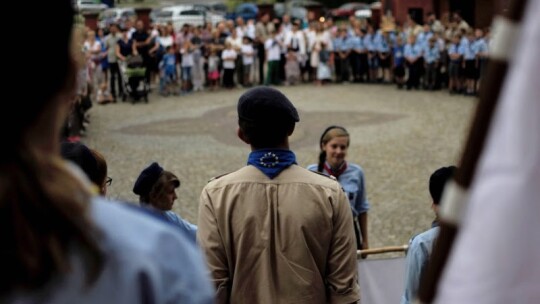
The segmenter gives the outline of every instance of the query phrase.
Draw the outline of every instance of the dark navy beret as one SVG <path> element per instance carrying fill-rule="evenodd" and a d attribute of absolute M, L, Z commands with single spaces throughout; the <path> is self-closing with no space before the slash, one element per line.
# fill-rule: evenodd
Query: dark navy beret
<path fill-rule="evenodd" d="M 157 162 L 153 162 L 153 163 L 142 171 L 136 181 L 133 188 L 133 192 L 138 195 L 148 195 L 150 192 L 153 186 L 157 181 L 163 171 L 163 169 Z"/>
<path fill-rule="evenodd" d="M 239 118 L 246 121 L 254 123 L 261 123 L 278 122 L 284 120 L 299 122 L 299 116 L 297 110 L 288 98 L 282 93 L 274 88 L 263 86 L 259 86 L 246 91 L 239 99 L 237 109 Z"/>
<path fill-rule="evenodd" d="M 88 147 L 82 143 L 62 142 L 61 147 L 61 154 L 63 158 L 71 161 L 78 165 L 87 176 L 92 182 L 97 184 L 99 179 L 98 176 L 98 164 L 96 159 L 93 155 Z"/>

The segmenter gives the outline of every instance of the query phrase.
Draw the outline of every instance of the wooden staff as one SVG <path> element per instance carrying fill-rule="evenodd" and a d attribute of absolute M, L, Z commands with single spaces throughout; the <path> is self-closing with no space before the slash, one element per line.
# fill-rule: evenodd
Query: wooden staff
<path fill-rule="evenodd" d="M 513 52 L 527 0 L 515 0 L 510 2 L 510 7 L 505 17 L 497 17 L 493 24 L 494 32 L 494 44 L 490 54 L 490 58 L 480 92 L 480 99 L 461 161 L 453 180 L 446 186 L 441 204 L 440 225 L 440 232 L 427 268 L 421 280 L 418 296 L 421 303 L 431 303 L 435 298 L 439 281 L 452 247 L 462 219 L 470 185 L 473 180 L 479 158 L 482 152 L 492 118 L 508 69 L 508 62 Z"/>
<path fill-rule="evenodd" d="M 357 258 L 359 258 L 363 255 L 378 254 L 394 252 L 404 252 L 408 250 L 408 245 L 404 245 L 400 246 L 392 246 L 376 248 L 372 248 L 363 250 L 357 250 Z"/>

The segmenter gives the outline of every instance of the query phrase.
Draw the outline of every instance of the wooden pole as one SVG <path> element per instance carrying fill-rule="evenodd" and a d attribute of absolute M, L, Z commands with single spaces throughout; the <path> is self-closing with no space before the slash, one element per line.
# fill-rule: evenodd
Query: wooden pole
<path fill-rule="evenodd" d="M 440 232 L 426 271 L 422 277 L 418 296 L 421 303 L 432 303 L 436 296 L 438 283 L 455 240 L 463 213 L 468 191 L 474 176 L 479 159 L 482 152 L 497 102 L 507 74 L 509 57 L 512 55 L 517 36 L 516 30 L 521 23 L 527 0 L 513 0 L 506 16 L 497 18 L 494 23 L 494 45 L 480 91 L 480 99 L 465 148 L 453 182 L 446 187 L 441 206 Z"/>
<path fill-rule="evenodd" d="M 408 245 L 404 245 L 400 246 L 392 246 L 376 248 L 372 248 L 363 250 L 357 250 L 357 258 L 359 258 L 363 255 L 378 254 L 394 252 L 406 252 L 408 249 Z"/>

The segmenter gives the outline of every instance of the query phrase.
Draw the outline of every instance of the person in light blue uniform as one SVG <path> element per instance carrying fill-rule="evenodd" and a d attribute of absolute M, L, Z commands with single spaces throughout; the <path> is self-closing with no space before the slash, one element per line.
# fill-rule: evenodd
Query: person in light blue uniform
<path fill-rule="evenodd" d="M 423 52 L 425 69 L 424 84 L 424 89 L 429 90 L 434 90 L 437 82 L 437 78 L 438 74 L 437 71 L 439 63 L 440 57 L 440 51 L 435 37 L 431 37 L 428 42 Z"/>
<path fill-rule="evenodd" d="M 393 69 L 394 78 L 397 85 L 400 90 L 405 83 L 405 68 L 404 45 L 404 40 L 400 34 L 396 39 L 394 46 L 392 47 Z"/>
<path fill-rule="evenodd" d="M 336 78 L 336 82 L 349 82 L 349 66 L 350 64 L 349 57 L 351 50 L 351 44 L 347 41 L 351 39 L 347 36 L 347 32 L 345 28 L 340 28 L 338 31 L 338 36 L 334 40 L 334 59 Z"/>
<path fill-rule="evenodd" d="M 431 176 L 429 182 L 429 191 L 432 198 L 432 208 L 435 212 L 436 218 L 433 222 L 430 229 L 413 237 L 410 242 L 409 247 L 407 252 L 405 274 L 405 281 L 404 292 L 401 299 L 401 304 L 409 304 L 415 301 L 418 291 L 422 274 L 425 270 L 435 242 L 439 232 L 438 217 L 438 209 L 439 205 L 445 185 L 452 177 L 456 169 L 454 165 L 437 169 Z"/>
<path fill-rule="evenodd" d="M 488 45 L 484 37 L 484 33 L 482 29 L 478 28 L 475 31 L 475 35 L 476 39 L 473 43 L 473 47 L 478 63 L 478 67 L 476 87 L 476 91 L 478 92 L 480 87 L 481 80 L 485 73 L 488 60 L 489 52 Z"/>
<path fill-rule="evenodd" d="M 180 185 L 179 179 L 172 173 L 163 169 L 157 162 L 154 162 L 143 170 L 137 179 L 133 188 L 133 192 L 138 195 L 141 205 L 145 207 L 151 207 L 157 210 L 169 222 L 178 227 L 187 234 L 192 241 L 196 241 L 197 226 L 190 223 L 171 210 L 175 200 L 177 199 L 176 190 Z"/>
<path fill-rule="evenodd" d="M 368 52 L 367 51 L 367 56 L 369 71 L 368 76 L 369 74 L 369 82 L 377 82 L 377 73 L 379 65 L 379 59 L 377 55 L 377 50 L 376 45 L 374 41 L 376 38 L 374 30 L 372 26 L 368 25 L 367 29 L 367 33 L 365 35 L 363 39 L 363 43 Z"/>
<path fill-rule="evenodd" d="M 422 61 L 423 50 L 420 45 L 416 42 L 416 38 L 413 34 L 408 37 L 408 42 L 404 48 L 404 55 L 406 63 L 408 70 L 407 89 L 409 90 L 414 87 L 414 88 L 418 89 L 420 84 L 420 76 L 421 76 L 423 60 Z"/>
<path fill-rule="evenodd" d="M 193 242 L 176 229 L 171 229 L 170 225 L 120 203 L 108 201 L 97 196 L 97 189 L 78 166 L 61 158 L 60 131 L 74 101 L 78 70 L 84 59 L 79 43 L 75 40 L 73 2 L 69 0 L 34 1 L 28 17 L 33 21 L 47 26 L 54 34 L 47 38 L 51 44 L 39 51 L 46 59 L 39 66 L 48 72 L 25 93 L 25 98 L 0 111 L 0 133 L 4 144 L 0 161 L 0 244 L 0 304 L 21 303 L 87 304 L 94 303 L 136 304 L 141 303 L 183 303 L 214 304 L 213 291 L 202 255 Z M 5 65 L 5 71 L 14 77 L 6 78 L 6 87 L 15 87 L 34 65 L 34 61 L 22 60 L 15 65 Z M 24 44 L 26 37 L 9 31 L 4 38 L 18 45 Z M 15 11 L 25 10 L 29 4 L 24 2 L 12 2 Z M 20 48 L 22 58 L 31 57 L 35 52 L 29 48 Z M 47 10 L 54 10 L 54 18 L 42 13 Z"/>
<path fill-rule="evenodd" d="M 355 28 L 355 36 L 348 41 L 351 43 L 351 48 L 353 56 L 353 61 L 352 66 L 353 70 L 353 74 L 355 82 L 362 82 L 366 81 L 368 70 L 367 48 L 364 43 L 364 32 L 359 28 Z"/>
<path fill-rule="evenodd" d="M 381 33 L 381 38 L 377 40 L 377 46 L 376 46 L 379 58 L 380 66 L 382 70 L 383 74 L 383 81 L 388 84 L 391 80 L 391 74 L 390 70 L 391 66 L 391 41 L 389 35 L 389 31 L 385 31 Z M 380 31 L 376 32 L 380 34 Z"/>
<path fill-rule="evenodd" d="M 365 249 L 369 248 L 368 241 L 368 225 L 367 225 L 369 205 L 366 194 L 364 173 L 362 168 L 358 165 L 353 163 L 349 163 L 345 160 L 350 142 L 350 138 L 349 134 L 345 128 L 338 126 L 329 126 L 323 133 L 320 140 L 320 145 L 321 151 L 319 157 L 319 163 L 310 165 L 306 168 L 310 170 L 333 176 L 339 181 L 349 200 L 355 225 L 355 229 L 358 249 Z"/>

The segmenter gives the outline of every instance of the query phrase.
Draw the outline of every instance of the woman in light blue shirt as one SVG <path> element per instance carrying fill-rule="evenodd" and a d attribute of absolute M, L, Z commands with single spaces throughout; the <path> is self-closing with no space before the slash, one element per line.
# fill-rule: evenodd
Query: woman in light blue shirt
<path fill-rule="evenodd" d="M 329 126 L 323 133 L 320 140 L 320 145 L 321 151 L 319 157 L 319 163 L 308 166 L 309 170 L 314 171 L 333 176 L 337 179 L 346 193 L 350 203 L 354 220 L 357 243 L 357 249 L 368 249 L 368 238 L 367 213 L 369 209 L 369 204 L 366 196 L 364 172 L 358 164 L 349 163 L 345 160 L 350 142 L 350 138 L 349 134 L 345 128 L 338 126 Z"/>

